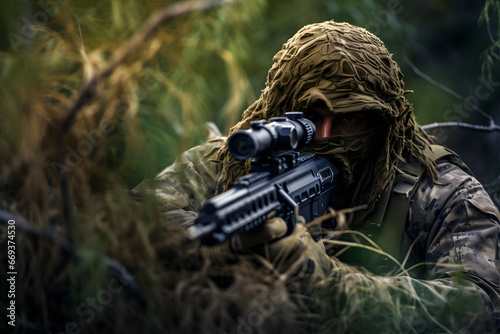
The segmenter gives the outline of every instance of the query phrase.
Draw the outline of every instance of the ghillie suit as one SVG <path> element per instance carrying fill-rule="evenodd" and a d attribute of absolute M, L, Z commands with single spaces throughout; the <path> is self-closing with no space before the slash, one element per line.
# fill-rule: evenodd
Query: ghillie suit
<path fill-rule="evenodd" d="M 268 74 L 266 85 L 259 99 L 244 112 L 242 120 L 231 129 L 230 135 L 240 129 L 248 128 L 251 121 L 281 116 L 287 111 L 303 111 L 306 117 L 310 116 L 311 108 L 319 101 L 335 114 L 364 111 L 381 115 L 386 125 L 370 136 L 363 134 L 348 137 L 340 136 L 317 141 L 307 150 L 326 155 L 337 154 L 335 158 L 343 168 L 343 178 L 352 180 L 354 173 L 359 180 L 352 205 L 360 205 L 367 201 L 371 210 L 382 192 L 386 189 L 396 174 L 398 163 L 412 158 L 422 162 L 434 180 L 437 175 L 435 165 L 423 152 L 433 142 L 415 122 L 411 105 L 403 95 L 409 92 L 404 90 L 403 74 L 381 41 L 375 36 L 364 29 L 347 24 L 329 21 L 304 27 L 282 47 L 273 59 L 274 63 Z M 224 166 L 223 184 L 226 190 L 237 178 L 249 172 L 249 164 L 235 160 L 225 147 L 218 155 Z M 381 156 L 371 156 L 371 161 L 364 158 L 369 147 L 373 151 L 381 152 Z M 373 170 L 372 174 L 361 175 L 362 170 Z M 375 165 L 371 169 L 367 164 Z"/>

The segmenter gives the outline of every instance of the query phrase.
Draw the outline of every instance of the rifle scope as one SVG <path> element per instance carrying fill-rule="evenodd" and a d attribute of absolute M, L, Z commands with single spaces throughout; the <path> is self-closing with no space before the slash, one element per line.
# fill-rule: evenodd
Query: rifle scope
<path fill-rule="evenodd" d="M 298 147 L 309 143 L 315 136 L 316 128 L 313 122 L 303 117 L 303 112 L 287 112 L 285 117 L 278 117 L 272 118 L 269 122 L 264 120 L 251 122 L 251 128 L 247 130 L 239 130 L 230 137 L 228 143 L 228 147 L 231 154 L 238 160 L 244 160 L 251 157 L 258 157 L 262 155 L 271 155 L 275 152 L 290 150 L 294 150 Z"/>

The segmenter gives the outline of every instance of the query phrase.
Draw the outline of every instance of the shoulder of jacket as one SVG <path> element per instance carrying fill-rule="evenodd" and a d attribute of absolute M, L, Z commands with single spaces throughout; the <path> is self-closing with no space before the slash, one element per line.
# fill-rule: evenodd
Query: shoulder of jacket
<path fill-rule="evenodd" d="M 475 176 L 471 170 L 465 163 L 457 153 L 445 146 L 441 145 L 433 144 L 423 152 L 428 156 L 436 163 L 436 165 L 448 162 L 459 167 L 461 169 L 466 173 L 472 176 Z"/>
<path fill-rule="evenodd" d="M 424 153 L 433 160 L 437 161 L 443 158 L 455 157 L 459 157 L 457 153 L 446 147 L 441 145 L 436 144 L 432 144 L 424 150 Z"/>
<path fill-rule="evenodd" d="M 473 174 L 469 167 L 465 164 L 461 158 L 457 153 L 445 146 L 436 144 L 432 144 L 424 150 L 424 154 L 430 158 L 437 166 L 443 164 L 450 163 L 457 166 L 461 169 L 466 173 L 473 176 Z M 406 174 L 412 175 L 418 179 L 418 182 L 423 177 L 425 173 L 425 169 L 423 165 L 418 161 L 414 160 L 410 160 L 400 164 L 399 168 L 402 172 L 403 175 Z"/>

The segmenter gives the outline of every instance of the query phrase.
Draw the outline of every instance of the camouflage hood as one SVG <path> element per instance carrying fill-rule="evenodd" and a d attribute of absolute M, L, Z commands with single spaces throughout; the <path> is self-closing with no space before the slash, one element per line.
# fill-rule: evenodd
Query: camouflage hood
<path fill-rule="evenodd" d="M 251 121 L 283 115 L 287 111 L 304 111 L 306 118 L 312 105 L 320 100 L 332 113 L 345 113 L 357 111 L 375 112 L 382 116 L 385 123 L 380 146 L 380 155 L 372 159 L 371 163 L 376 175 L 381 177 L 365 176 L 361 189 L 369 194 L 365 196 L 357 196 L 356 203 L 363 198 L 372 207 L 382 192 L 388 186 L 398 170 L 397 165 L 409 158 L 413 158 L 423 163 L 434 180 L 437 174 L 434 163 L 422 152 L 430 144 L 431 140 L 416 123 L 412 111 L 412 106 L 406 99 L 402 72 L 380 39 L 362 28 L 345 23 L 328 21 L 306 26 L 293 36 L 273 58 L 274 63 L 268 74 L 266 86 L 261 95 L 243 114 L 242 120 L 230 130 L 230 135 L 240 129 L 248 128 Z M 223 164 L 222 182 L 227 190 L 236 179 L 249 171 L 249 162 L 237 162 L 228 152 L 224 146 L 218 154 L 218 158 Z"/>

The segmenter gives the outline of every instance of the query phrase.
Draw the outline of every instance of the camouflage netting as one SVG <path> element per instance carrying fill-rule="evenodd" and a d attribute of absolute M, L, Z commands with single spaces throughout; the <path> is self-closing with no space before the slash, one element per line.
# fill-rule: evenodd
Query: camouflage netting
<path fill-rule="evenodd" d="M 259 99 L 244 112 L 242 120 L 231 129 L 230 134 L 240 129 L 248 128 L 251 121 L 281 116 L 288 111 L 304 111 L 306 118 L 312 106 L 320 101 L 334 113 L 345 113 L 357 111 L 370 111 L 381 114 L 387 126 L 384 130 L 382 156 L 373 157 L 375 168 L 375 175 L 379 175 L 375 184 L 365 180 L 362 190 L 372 189 L 368 201 L 371 208 L 395 175 L 398 162 L 413 158 L 422 161 L 434 179 L 438 174 L 433 163 L 422 153 L 432 140 L 417 125 L 412 112 L 412 106 L 403 95 L 409 92 L 404 90 L 403 75 L 381 40 L 363 28 L 344 23 L 328 21 L 321 23 L 308 25 L 302 29 L 286 43 L 273 59 L 274 63 L 268 74 L 266 85 Z M 236 179 L 249 171 L 249 161 L 243 162 L 236 161 L 224 147 L 217 157 L 224 163 L 224 183 L 228 189 Z M 360 192 L 355 201 L 360 201 L 362 196 Z"/>

